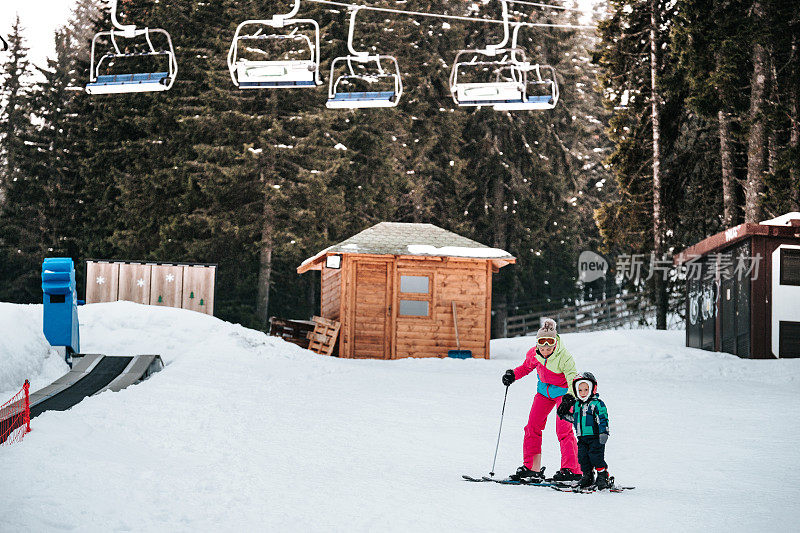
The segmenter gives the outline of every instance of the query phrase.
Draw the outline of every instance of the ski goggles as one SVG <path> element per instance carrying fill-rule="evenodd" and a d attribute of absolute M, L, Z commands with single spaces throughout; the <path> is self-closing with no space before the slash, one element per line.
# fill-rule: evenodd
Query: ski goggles
<path fill-rule="evenodd" d="M 555 346 L 556 342 L 556 338 L 543 337 L 538 339 L 537 340 L 537 345 L 541 347 L 550 347 Z"/>

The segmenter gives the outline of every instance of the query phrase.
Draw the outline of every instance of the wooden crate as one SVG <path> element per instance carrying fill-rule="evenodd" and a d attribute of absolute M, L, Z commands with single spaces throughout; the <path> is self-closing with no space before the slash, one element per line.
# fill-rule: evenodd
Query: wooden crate
<path fill-rule="evenodd" d="M 315 324 L 314 330 L 307 334 L 309 341 L 308 349 L 322 355 L 331 355 L 335 346 L 341 324 L 340 322 L 316 316 L 314 316 L 313 320 Z"/>

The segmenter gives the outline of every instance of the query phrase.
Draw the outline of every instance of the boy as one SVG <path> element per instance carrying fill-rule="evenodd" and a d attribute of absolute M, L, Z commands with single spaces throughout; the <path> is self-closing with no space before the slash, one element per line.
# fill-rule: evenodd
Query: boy
<path fill-rule="evenodd" d="M 576 402 L 573 409 L 561 418 L 573 423 L 578 442 L 578 459 L 583 474 L 577 486 L 584 488 L 595 484 L 593 468 L 598 471 L 596 485 L 600 490 L 613 487 L 613 478 L 609 478 L 608 466 L 604 458 L 605 445 L 609 436 L 609 422 L 606 406 L 597 393 L 597 382 L 593 374 L 589 372 L 585 372 L 576 376 L 572 383 L 572 389 Z"/>

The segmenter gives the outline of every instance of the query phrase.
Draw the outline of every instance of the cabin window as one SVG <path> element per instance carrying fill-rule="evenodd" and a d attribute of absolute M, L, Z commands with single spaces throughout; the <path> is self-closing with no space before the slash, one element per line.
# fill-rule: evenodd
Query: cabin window
<path fill-rule="evenodd" d="M 429 294 L 429 276 L 422 276 L 400 275 L 400 293 Z"/>
<path fill-rule="evenodd" d="M 397 298 L 397 316 L 406 317 L 431 318 L 433 310 L 433 300 L 434 272 L 422 270 L 401 269 L 399 273 L 399 288 Z"/>
<path fill-rule="evenodd" d="M 429 316 L 429 302 L 425 300 L 403 300 L 401 299 L 399 303 L 399 314 L 402 316 L 412 316 L 425 317 Z"/>
<path fill-rule="evenodd" d="M 789 285 L 800 286 L 800 249 L 781 249 L 780 254 L 780 285 Z"/>

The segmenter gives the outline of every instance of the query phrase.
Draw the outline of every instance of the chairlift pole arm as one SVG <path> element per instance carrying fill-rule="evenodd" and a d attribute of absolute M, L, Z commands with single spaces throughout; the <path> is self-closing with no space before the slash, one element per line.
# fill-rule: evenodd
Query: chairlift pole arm
<path fill-rule="evenodd" d="M 1 41 L 2 45 L 0 45 L 0 51 L 6 51 L 9 49 L 9 45 L 7 41 L 1 36 L 0 37 L 0 43 Z"/>
<path fill-rule="evenodd" d="M 511 52 L 511 56 L 512 60 L 516 62 L 518 61 L 516 55 L 519 31 L 523 24 L 520 23 L 515 24 L 512 36 Z"/>
<path fill-rule="evenodd" d="M 500 0 L 502 8 L 503 23 L 504 35 L 503 39 L 500 43 L 487 45 L 486 49 L 487 55 L 493 56 L 496 55 L 498 50 L 503 48 L 507 44 L 509 37 L 509 20 L 507 0 Z"/>
<path fill-rule="evenodd" d="M 293 8 L 289 13 L 285 14 L 273 15 L 272 19 L 272 23 L 273 27 L 280 28 L 284 27 L 286 21 L 296 16 L 300 9 L 300 0 L 294 0 L 294 4 Z"/>
<path fill-rule="evenodd" d="M 356 16 L 361 7 L 359 6 L 353 9 L 351 13 L 349 28 L 348 33 L 348 42 L 347 40 L 348 49 L 351 55 L 359 57 L 365 57 L 369 55 L 369 52 L 363 51 L 356 51 L 353 46 L 353 40 Z"/>
<path fill-rule="evenodd" d="M 111 18 L 113 26 L 117 29 L 122 31 L 124 36 L 128 37 L 132 37 L 136 30 L 136 26 L 132 24 L 133 25 L 124 25 L 120 23 L 117 17 L 118 0 L 110 0 Z"/>

